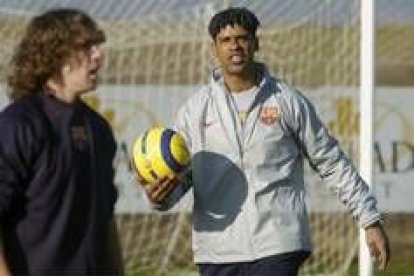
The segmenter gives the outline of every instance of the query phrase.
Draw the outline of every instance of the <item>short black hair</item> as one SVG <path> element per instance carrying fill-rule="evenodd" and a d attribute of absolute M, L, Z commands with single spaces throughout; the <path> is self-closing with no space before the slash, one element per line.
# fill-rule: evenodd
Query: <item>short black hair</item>
<path fill-rule="evenodd" d="M 242 7 L 231 7 L 226 9 L 219 12 L 213 16 L 209 24 L 208 28 L 210 36 L 215 39 L 218 33 L 228 25 L 234 26 L 235 24 L 239 25 L 249 32 L 253 36 L 255 37 L 257 28 L 261 25 L 258 19 L 255 14 L 246 8 Z"/>

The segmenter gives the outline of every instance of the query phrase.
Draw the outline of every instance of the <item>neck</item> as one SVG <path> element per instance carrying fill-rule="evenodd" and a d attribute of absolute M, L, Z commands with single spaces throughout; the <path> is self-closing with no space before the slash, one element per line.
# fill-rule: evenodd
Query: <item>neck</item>
<path fill-rule="evenodd" d="M 68 87 L 58 82 L 52 81 L 48 81 L 46 87 L 47 87 L 45 92 L 51 95 L 57 99 L 65 103 L 70 104 L 74 103 L 77 99 L 78 98 L 77 93 L 66 88 Z"/>
<path fill-rule="evenodd" d="M 249 68 L 251 69 L 243 73 L 239 74 L 223 74 L 223 78 L 224 82 L 227 87 L 232 93 L 236 93 L 244 91 L 250 88 L 251 88 L 257 84 L 257 80 L 256 73 L 254 69 L 255 68 Z"/>

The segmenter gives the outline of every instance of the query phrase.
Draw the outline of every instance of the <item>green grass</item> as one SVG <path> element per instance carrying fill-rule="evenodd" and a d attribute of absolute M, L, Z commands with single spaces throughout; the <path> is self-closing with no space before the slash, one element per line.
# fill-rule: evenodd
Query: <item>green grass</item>
<path fill-rule="evenodd" d="M 376 264 L 374 264 L 374 275 L 385 275 L 390 276 L 395 275 L 399 275 L 404 276 L 402 275 L 410 276 L 414 275 L 414 263 L 412 260 L 414 260 L 414 253 L 411 260 L 407 259 L 403 260 L 399 259 L 395 260 L 395 259 L 391 261 L 390 265 L 387 269 L 385 273 L 383 272 L 378 271 Z M 358 276 L 358 263 L 356 259 L 352 264 L 349 270 L 348 276 Z"/>
<path fill-rule="evenodd" d="M 133 271 L 128 271 L 125 276 L 199 276 L 198 271 L 194 270 L 182 270 L 176 269 L 172 270 L 170 269 L 166 271 L 162 272 L 154 268 L 155 269 L 148 269 Z"/>

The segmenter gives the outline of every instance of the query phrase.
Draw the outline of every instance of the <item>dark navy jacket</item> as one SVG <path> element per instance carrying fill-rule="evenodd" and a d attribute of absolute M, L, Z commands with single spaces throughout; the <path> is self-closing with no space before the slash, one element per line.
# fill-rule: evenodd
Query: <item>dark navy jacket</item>
<path fill-rule="evenodd" d="M 53 275 L 89 275 L 110 273 L 108 254 L 108 226 L 113 216 L 113 207 L 117 197 L 113 181 L 114 173 L 112 164 L 116 148 L 116 144 L 109 126 L 103 118 L 80 101 L 72 105 L 68 105 L 42 93 L 37 93 L 18 100 L 6 108 L 0 115 L 0 220 L 4 246 L 3 252 L 13 274 Z M 79 129 L 79 122 L 84 123 Z"/>

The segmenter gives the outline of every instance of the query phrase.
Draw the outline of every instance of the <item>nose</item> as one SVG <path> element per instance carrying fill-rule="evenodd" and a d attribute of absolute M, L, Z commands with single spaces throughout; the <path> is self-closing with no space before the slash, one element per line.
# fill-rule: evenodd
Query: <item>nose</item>
<path fill-rule="evenodd" d="M 101 44 L 96 44 L 91 47 L 91 58 L 92 60 L 101 64 L 103 63 L 105 57 L 105 53 L 103 48 Z"/>
<path fill-rule="evenodd" d="M 238 40 L 239 39 L 231 39 L 230 42 L 230 49 L 232 50 L 236 50 L 240 48 L 240 44 Z"/>

